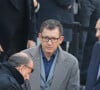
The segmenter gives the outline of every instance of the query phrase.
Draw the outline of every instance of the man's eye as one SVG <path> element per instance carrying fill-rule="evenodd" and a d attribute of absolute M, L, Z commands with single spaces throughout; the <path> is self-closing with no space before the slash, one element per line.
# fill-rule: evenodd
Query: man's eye
<path fill-rule="evenodd" d="M 56 40 L 58 38 L 53 38 L 51 39 Z"/>
<path fill-rule="evenodd" d="M 48 37 L 44 37 L 44 39 L 50 39 Z"/>

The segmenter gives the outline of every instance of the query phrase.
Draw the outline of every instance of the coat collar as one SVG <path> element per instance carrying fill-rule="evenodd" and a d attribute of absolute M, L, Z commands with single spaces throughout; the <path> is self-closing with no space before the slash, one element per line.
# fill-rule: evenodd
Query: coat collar
<path fill-rule="evenodd" d="M 26 7 L 25 6 L 25 2 L 28 6 L 29 5 L 29 1 L 31 0 L 27 0 L 27 3 L 26 0 L 9 0 L 14 7 L 18 10 L 24 10 Z M 27 7 L 27 8 L 28 8 L 29 7 Z"/>
<path fill-rule="evenodd" d="M 54 88 L 54 87 L 56 88 L 54 89 L 56 90 L 57 87 L 55 87 L 55 86 L 59 86 L 58 87 L 59 89 L 59 87 L 66 76 L 66 72 L 63 71 L 66 69 L 64 66 L 65 61 L 64 63 L 65 58 L 64 58 L 62 49 L 60 47 L 58 48 L 59 54 L 58 52 L 57 62 L 55 68 L 54 75 L 51 87 L 51 90 L 53 90 Z M 35 67 L 35 71 L 34 72 L 31 76 L 31 77 L 30 81 L 33 88 L 31 89 L 34 90 L 32 89 L 39 90 L 40 90 L 40 67 L 41 69 L 40 64 L 40 58 L 41 58 L 39 54 L 40 47 L 38 47 L 35 51 L 34 49 L 35 54 L 32 53 L 33 51 L 34 50 L 30 51 L 30 53 L 33 58 Z M 35 82 L 34 84 L 32 83 Z"/>
<path fill-rule="evenodd" d="M 13 6 L 17 9 L 19 9 L 19 7 L 18 0 L 9 0 Z"/>
<path fill-rule="evenodd" d="M 9 74 L 14 77 L 19 84 L 23 84 L 24 83 L 24 79 L 23 76 L 19 73 L 20 72 L 16 70 L 18 69 L 16 69 L 7 62 L 6 62 L 2 64 L 6 69 L 8 73 Z"/>

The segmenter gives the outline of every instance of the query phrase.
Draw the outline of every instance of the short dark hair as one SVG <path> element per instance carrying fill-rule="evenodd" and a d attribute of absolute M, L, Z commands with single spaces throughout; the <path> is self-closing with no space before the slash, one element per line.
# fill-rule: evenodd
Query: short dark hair
<path fill-rule="evenodd" d="M 27 65 L 31 60 L 32 62 L 32 58 L 27 54 L 22 52 L 14 54 L 11 56 L 10 56 L 8 60 L 9 64 L 15 67 L 17 67 L 21 65 Z"/>
<path fill-rule="evenodd" d="M 63 27 L 59 21 L 54 19 L 49 19 L 45 21 L 41 24 L 40 31 L 40 33 L 42 33 L 44 28 L 46 28 L 50 30 L 52 30 L 57 27 L 59 28 L 60 35 L 63 35 Z"/>

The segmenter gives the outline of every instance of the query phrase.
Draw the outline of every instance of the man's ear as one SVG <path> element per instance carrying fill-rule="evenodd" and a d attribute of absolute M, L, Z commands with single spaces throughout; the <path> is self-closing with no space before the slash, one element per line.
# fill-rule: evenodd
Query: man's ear
<path fill-rule="evenodd" d="M 59 41 L 60 45 L 63 41 L 64 40 L 64 36 L 60 36 L 60 43 Z"/>
<path fill-rule="evenodd" d="M 40 38 L 41 37 L 41 33 L 38 33 L 38 37 Z"/>
<path fill-rule="evenodd" d="M 17 69 L 17 70 L 21 72 L 23 70 L 24 66 L 25 65 L 21 65 L 15 68 Z"/>
<path fill-rule="evenodd" d="M 40 32 L 38 35 L 39 40 L 41 41 L 42 40 L 42 36 Z"/>

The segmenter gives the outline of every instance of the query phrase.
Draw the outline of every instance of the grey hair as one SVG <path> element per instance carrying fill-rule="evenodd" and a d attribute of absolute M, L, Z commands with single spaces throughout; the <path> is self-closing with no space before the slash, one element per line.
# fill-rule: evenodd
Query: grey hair
<path fill-rule="evenodd" d="M 17 67 L 21 65 L 25 65 L 29 64 L 32 60 L 32 59 L 28 54 L 21 52 L 14 54 L 11 56 L 10 56 L 8 60 L 9 64 L 15 67 Z"/>
<path fill-rule="evenodd" d="M 59 28 L 60 35 L 63 35 L 63 27 L 61 23 L 57 20 L 53 19 L 49 19 L 45 21 L 41 24 L 40 31 L 40 33 L 42 33 L 45 27 L 46 28 L 50 30 L 52 30 L 57 27 Z"/>

